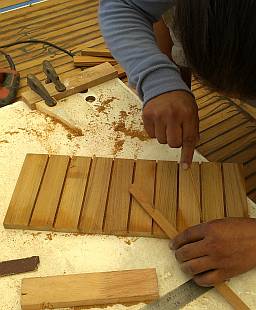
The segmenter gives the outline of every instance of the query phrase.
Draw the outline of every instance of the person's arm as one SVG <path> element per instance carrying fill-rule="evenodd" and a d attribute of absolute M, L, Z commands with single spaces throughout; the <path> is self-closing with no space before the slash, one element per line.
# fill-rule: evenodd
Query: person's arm
<path fill-rule="evenodd" d="M 161 52 L 157 45 L 153 30 L 153 23 L 160 19 L 162 14 L 173 4 L 173 0 L 101 0 L 100 5 L 100 24 L 105 40 L 113 55 L 125 69 L 128 74 L 129 80 L 131 84 L 136 86 L 138 94 L 144 102 L 143 116 L 144 126 L 150 137 L 156 137 L 160 144 L 167 144 L 171 147 L 178 148 L 182 146 L 181 160 L 182 166 L 186 169 L 191 163 L 194 151 L 199 135 L 198 109 L 193 96 L 190 90 L 183 81 L 178 68 L 168 57 Z"/>
<path fill-rule="evenodd" d="M 175 254 L 177 259 L 181 264 L 183 271 L 193 276 L 196 283 L 202 286 L 212 286 L 222 282 L 256 267 L 256 219 L 250 218 L 226 218 L 205 223 L 189 228 L 177 236 L 170 247 L 175 250 Z"/>
<path fill-rule="evenodd" d="M 157 96 L 166 92 L 176 90 L 181 90 L 190 91 L 180 76 L 179 70 L 169 58 L 161 52 L 157 45 L 153 30 L 153 23 L 160 19 L 163 14 L 173 2 L 173 0 L 164 0 L 160 1 L 150 0 L 100 0 L 100 24 L 105 40 L 113 55 L 125 69 L 128 75 L 131 85 L 136 86 L 137 91 L 144 103 Z"/>

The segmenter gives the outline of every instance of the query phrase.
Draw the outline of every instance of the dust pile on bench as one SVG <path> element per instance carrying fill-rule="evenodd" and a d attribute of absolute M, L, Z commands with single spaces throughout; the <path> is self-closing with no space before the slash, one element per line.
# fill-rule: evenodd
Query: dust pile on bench
<path fill-rule="evenodd" d="M 187 171 L 182 170 L 176 162 L 162 161 L 122 159 L 78 157 L 71 157 L 60 155 L 47 156 L 49 155 L 27 154 L 4 221 L 4 227 L 14 229 L 27 229 L 98 234 L 108 234 L 130 236 L 138 236 L 165 237 L 164 232 L 153 221 L 130 195 L 128 191 L 130 184 L 134 183 L 142 189 L 158 210 L 160 210 L 170 223 L 181 230 L 189 223 L 197 224 L 209 218 L 222 218 L 226 216 L 248 216 L 247 203 L 244 182 L 241 171 L 242 167 L 238 164 L 222 163 L 193 163 L 191 170 Z"/>

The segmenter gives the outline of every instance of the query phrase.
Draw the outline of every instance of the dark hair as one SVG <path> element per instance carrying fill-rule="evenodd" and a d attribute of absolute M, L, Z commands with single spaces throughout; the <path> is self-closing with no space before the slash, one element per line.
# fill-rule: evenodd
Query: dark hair
<path fill-rule="evenodd" d="M 256 0 L 176 0 L 175 26 L 174 29 L 182 44 L 187 61 L 194 74 L 208 86 L 213 89 L 221 92 L 238 94 L 239 96 L 249 98 L 256 98 Z"/>

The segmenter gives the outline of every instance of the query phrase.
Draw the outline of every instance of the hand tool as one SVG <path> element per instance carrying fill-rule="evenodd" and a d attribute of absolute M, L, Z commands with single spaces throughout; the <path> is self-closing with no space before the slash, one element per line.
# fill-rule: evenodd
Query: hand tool
<path fill-rule="evenodd" d="M 27 77 L 27 82 L 28 86 L 42 98 L 48 106 L 52 107 L 56 105 L 57 103 L 56 99 L 55 99 L 52 97 L 44 86 L 36 76 L 32 74 L 29 74 Z"/>
<path fill-rule="evenodd" d="M 154 208 L 154 206 L 147 199 L 142 191 L 134 185 L 131 185 L 129 190 L 132 195 L 140 205 L 153 219 L 157 223 L 170 239 L 173 239 L 178 233 L 174 227 L 168 222 L 161 212 Z M 231 288 L 224 283 L 215 285 L 215 289 L 232 305 L 234 309 L 239 310 L 250 310 L 248 306 L 235 294 Z M 149 308 L 146 307 L 142 310 L 157 310 L 162 309 L 157 306 Z M 165 298 L 165 302 L 163 301 L 163 305 L 171 301 L 171 298 Z M 191 283 L 187 282 L 183 285 L 191 287 Z M 170 308 L 168 303 L 168 310 L 176 309 L 178 308 Z M 185 291 L 189 291 L 189 288 L 186 288 Z M 159 301 L 162 301 L 161 297 Z M 199 296 L 198 293 L 195 295 Z M 149 307 L 152 305 L 147 305 Z M 205 292 L 203 289 L 203 293 Z"/>
<path fill-rule="evenodd" d="M 4 55 L 10 67 L 10 69 L 0 69 L 0 107 L 3 107 L 10 104 L 15 100 L 19 86 L 20 82 L 20 76 L 18 72 L 16 70 L 15 65 L 10 55 L 7 54 L 1 50 L 0 49 L 0 54 Z"/>
<path fill-rule="evenodd" d="M 56 99 L 51 96 L 48 91 L 41 82 L 35 75 L 29 74 L 27 77 L 28 86 L 42 98 L 48 106 L 52 107 L 56 105 L 57 103 Z M 54 83 L 55 87 L 58 92 L 62 92 L 66 91 L 66 89 L 65 85 L 61 82 L 59 77 L 51 63 L 49 61 L 45 60 L 43 63 L 43 70 L 46 75 L 46 83 Z"/>

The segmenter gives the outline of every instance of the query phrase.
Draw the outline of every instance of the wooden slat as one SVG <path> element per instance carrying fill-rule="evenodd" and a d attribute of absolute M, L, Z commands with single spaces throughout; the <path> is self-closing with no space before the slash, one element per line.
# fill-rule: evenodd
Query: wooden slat
<path fill-rule="evenodd" d="M 226 213 L 228 217 L 248 217 L 248 205 L 247 200 L 244 180 L 242 176 L 241 171 L 243 169 L 242 165 L 235 164 L 229 163 L 223 163 L 223 176 L 225 192 L 225 197 Z"/>
<path fill-rule="evenodd" d="M 176 162 L 160 161 L 157 164 L 157 168 L 155 186 L 155 208 L 160 211 L 163 215 L 170 223 L 172 225 L 176 228 L 177 199 L 177 181 L 178 166 Z M 165 237 L 166 235 L 160 227 L 154 221 L 153 226 L 153 235 L 157 237 Z"/>
<path fill-rule="evenodd" d="M 71 160 L 68 171 L 60 203 L 54 227 L 54 229 L 58 231 L 71 232 L 77 232 L 80 214 L 83 202 L 84 195 L 90 168 L 91 158 L 83 157 L 73 157 Z"/>
<path fill-rule="evenodd" d="M 114 162 L 112 175 L 109 192 L 109 197 L 107 205 L 105 221 L 104 229 L 104 233 L 108 233 L 127 234 L 128 224 L 129 211 L 131 198 L 128 189 L 132 182 L 133 173 L 134 165 L 134 161 L 126 159 L 115 159 Z"/>
<path fill-rule="evenodd" d="M 117 63 L 115 59 L 105 57 L 87 56 L 75 56 L 73 57 L 74 65 L 77 67 L 88 67 L 97 65 L 103 63 L 108 62 L 113 65 L 114 65 Z"/>
<path fill-rule="evenodd" d="M 43 155 L 27 154 L 14 191 L 12 198 L 10 202 L 8 210 L 4 220 L 4 228 L 25 228 L 28 226 L 31 215 L 36 199 L 43 176 L 47 163 L 48 159 L 48 155 Z"/>
<path fill-rule="evenodd" d="M 189 227 L 200 223 L 201 212 L 200 191 L 200 169 L 198 163 L 192 163 L 191 168 L 187 170 L 183 170 L 180 165 L 179 174 L 179 202 L 178 206 L 177 227 L 178 231 L 182 231 Z"/>
<path fill-rule="evenodd" d="M 60 199 L 63 186 L 69 161 L 69 156 L 58 156 L 54 155 L 50 156 L 41 187 L 35 206 L 35 208 L 31 220 L 30 224 L 30 228 L 34 229 L 47 230 L 52 229 L 56 213 Z"/>
<path fill-rule="evenodd" d="M 206 221 L 214 219 L 223 218 L 225 214 L 224 211 L 224 197 L 223 190 L 222 173 L 221 164 L 215 163 L 201 163 L 201 183 L 202 205 L 202 221 Z"/>
<path fill-rule="evenodd" d="M 111 174 L 113 160 L 109 158 L 94 158 L 92 164 L 89 180 L 82 211 L 81 220 L 79 226 L 79 231 L 86 233 L 101 233 L 103 228 L 103 224 L 108 194 L 109 185 Z"/>
<path fill-rule="evenodd" d="M 136 165 L 134 179 L 134 184 L 138 187 L 143 191 L 148 199 L 148 201 L 153 202 L 154 196 L 155 171 L 156 167 L 156 161 L 149 161 L 137 160 Z M 142 235 L 151 235 L 152 231 L 152 219 L 141 207 L 135 199 L 132 199 L 131 208 L 129 227 L 129 234 L 136 234 L 140 233 Z"/>
<path fill-rule="evenodd" d="M 122 303 L 151 302 L 159 297 L 157 277 L 155 269 L 140 269 L 136 270 L 132 270 L 111 272 L 93 273 L 60 276 L 22 279 L 21 300 L 21 306 L 23 310 L 38 310 L 42 309 L 42 305 L 50 305 L 51 309 L 64 307 L 85 306 L 98 306 Z"/>

